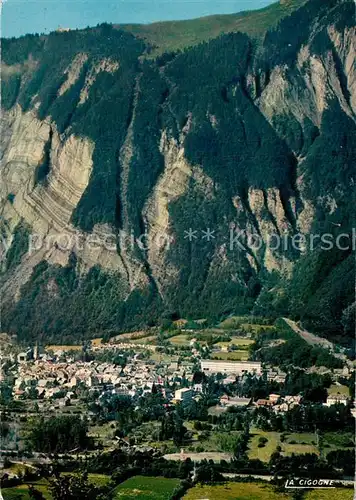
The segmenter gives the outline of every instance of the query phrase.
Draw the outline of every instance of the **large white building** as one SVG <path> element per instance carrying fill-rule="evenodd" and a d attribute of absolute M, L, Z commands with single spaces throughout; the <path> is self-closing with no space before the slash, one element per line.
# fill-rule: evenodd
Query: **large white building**
<path fill-rule="evenodd" d="M 347 396 L 339 394 L 334 394 L 329 396 L 328 395 L 325 405 L 329 407 L 335 404 L 340 404 L 347 405 L 348 401 L 349 398 Z"/>
<path fill-rule="evenodd" d="M 244 362 L 227 361 L 213 360 L 201 360 L 201 368 L 203 372 L 208 373 L 226 373 L 231 374 L 242 375 L 245 373 L 249 373 L 258 375 L 262 375 L 262 370 L 261 363 L 259 362 L 248 361 Z"/>
<path fill-rule="evenodd" d="M 193 397 L 193 390 L 190 388 L 181 388 L 183 389 L 176 390 L 174 399 L 178 402 L 179 401 L 183 403 L 186 403 L 191 401 Z"/>

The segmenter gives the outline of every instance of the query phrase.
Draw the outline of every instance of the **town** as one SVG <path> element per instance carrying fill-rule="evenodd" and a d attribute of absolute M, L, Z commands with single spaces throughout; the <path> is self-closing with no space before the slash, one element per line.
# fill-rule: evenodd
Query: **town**
<path fill-rule="evenodd" d="M 311 462 L 323 465 L 323 477 L 338 477 L 345 488 L 352 477 L 354 439 L 353 430 L 356 413 L 353 397 L 354 364 L 343 348 L 310 345 L 294 331 L 290 322 L 282 318 L 272 325 L 260 318 L 232 317 L 214 326 L 207 325 L 204 321 L 177 321 L 143 331 L 121 334 L 108 339 L 98 338 L 79 345 L 35 345 L 24 348 L 3 333 L 1 340 L 1 452 L 4 469 L 3 485 L 9 487 L 19 480 L 16 463 L 39 471 L 56 463 L 64 469 L 85 460 L 99 461 L 120 451 L 131 457 L 137 454 L 152 454 L 152 460 L 162 460 L 167 464 L 191 463 L 193 468 L 189 476 L 211 474 L 206 468 L 220 474 L 269 476 L 283 473 L 298 456 L 309 468 Z M 50 427 L 61 433 L 67 424 L 78 431 L 78 435 L 68 434 L 68 439 L 50 433 Z M 298 349 L 303 355 L 298 365 Z"/>

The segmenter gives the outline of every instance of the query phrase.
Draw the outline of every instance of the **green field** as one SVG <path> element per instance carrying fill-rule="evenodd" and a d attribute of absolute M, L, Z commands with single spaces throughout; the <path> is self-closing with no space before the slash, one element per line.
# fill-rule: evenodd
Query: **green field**
<path fill-rule="evenodd" d="M 250 459 L 260 459 L 261 461 L 268 462 L 272 453 L 275 451 L 277 446 L 281 445 L 280 440 L 280 433 L 276 432 L 265 432 L 261 430 L 257 429 L 253 429 L 251 433 L 251 438 L 249 442 L 249 448 L 248 455 Z M 264 437 L 268 439 L 264 447 L 259 448 L 258 445 L 260 437 Z"/>
<path fill-rule="evenodd" d="M 336 384 L 330 386 L 327 391 L 328 393 L 328 395 L 334 395 L 339 394 L 343 395 L 348 396 L 350 395 L 348 386 L 342 385 L 336 385 Z"/>
<path fill-rule="evenodd" d="M 103 474 L 96 474 L 90 473 L 89 472 L 88 477 L 89 482 L 98 487 L 101 487 L 107 485 L 110 481 L 110 476 Z M 73 473 L 68 473 L 64 472 L 61 474 L 66 475 L 76 475 Z"/>
<path fill-rule="evenodd" d="M 257 458 L 265 462 L 269 461 L 271 455 L 275 450 L 277 446 L 281 446 L 282 454 L 289 456 L 293 453 L 298 454 L 312 453 L 319 454 L 319 451 L 316 445 L 317 438 L 314 433 L 287 433 L 285 439 L 282 443 L 280 439 L 281 433 L 277 432 L 267 432 L 254 428 L 251 432 L 251 437 L 249 443 L 249 450 L 248 454 L 249 458 L 253 459 Z M 330 432 L 323 435 L 322 438 L 324 454 L 326 454 L 333 450 L 346 448 L 353 449 L 354 445 L 354 438 L 352 433 L 334 433 Z M 258 448 L 259 437 L 266 437 L 268 440 L 264 447 Z"/>
<path fill-rule="evenodd" d="M 190 339 L 189 335 L 183 334 L 179 334 L 179 335 L 172 337 L 168 340 L 175 346 L 189 346 L 190 344 Z"/>
<path fill-rule="evenodd" d="M 318 454 L 318 450 L 315 444 L 316 436 L 312 433 L 299 433 L 288 434 L 284 442 L 280 440 L 281 433 L 277 432 L 267 432 L 257 429 L 253 429 L 251 438 L 249 442 L 249 450 L 248 454 L 249 458 L 253 459 L 257 458 L 265 462 L 269 461 L 271 454 L 275 451 L 277 446 L 281 446 L 282 450 L 282 454 L 287 455 L 295 454 L 314 453 Z M 264 447 L 259 448 L 258 445 L 260 436 L 268 439 L 268 440 Z"/>
<path fill-rule="evenodd" d="M 229 482 L 221 485 L 211 486 L 204 486 L 198 485 L 188 491 L 183 498 L 185 500 L 263 500 L 276 500 L 291 499 L 290 495 L 282 493 L 275 493 L 271 486 L 265 484 L 249 483 L 237 483 Z"/>
<path fill-rule="evenodd" d="M 31 500 L 29 493 L 28 485 L 33 485 L 35 489 L 41 492 L 44 496 L 46 500 L 52 500 L 52 497 L 48 490 L 48 483 L 46 479 L 43 479 L 36 481 L 10 488 L 6 488 L 2 490 L 2 493 L 4 500 Z M 103 486 L 110 481 L 110 477 L 106 475 L 100 474 L 88 474 L 88 478 L 91 483 L 97 486 Z"/>
<path fill-rule="evenodd" d="M 158 363 L 172 363 L 177 361 L 178 357 L 163 353 L 164 352 L 151 352 L 150 355 L 150 359 Z"/>
<path fill-rule="evenodd" d="M 311 433 L 292 433 L 287 436 L 285 442 L 281 443 L 282 450 L 284 455 L 289 455 L 289 456 L 293 453 L 297 454 L 312 453 L 318 454 L 319 452 L 316 446 L 316 438 L 315 434 Z"/>
<path fill-rule="evenodd" d="M 217 352 L 212 354 L 211 357 L 213 359 L 218 359 L 226 361 L 226 360 L 239 361 L 244 361 L 248 360 L 249 355 L 248 351 L 244 350 L 235 350 L 237 351 L 227 352 Z"/>
<path fill-rule="evenodd" d="M 241 433 L 240 431 L 218 432 L 213 431 L 209 433 L 209 437 L 203 440 L 196 443 L 195 448 L 203 449 L 202 452 L 213 452 L 215 451 L 219 453 L 231 453 L 233 452 L 235 440 Z M 186 427 L 189 429 L 189 423 L 187 426 L 185 422 Z M 197 435 L 201 435 L 200 431 Z"/>
<path fill-rule="evenodd" d="M 4 500 L 31 500 L 28 491 L 29 493 L 28 485 L 20 485 L 15 487 L 2 489 L 2 493 Z M 35 488 L 43 494 L 46 500 L 51 500 L 52 498 L 48 491 L 47 482 L 45 479 L 31 483 Z"/>
<path fill-rule="evenodd" d="M 353 433 L 347 432 L 330 432 L 323 434 L 323 443 L 332 449 L 345 448 L 353 448 L 355 441 L 355 437 Z M 327 452 L 327 448 L 325 451 Z"/>
<path fill-rule="evenodd" d="M 320 489 L 307 492 L 303 500 L 331 500 L 329 499 L 336 500 L 352 500 L 354 497 L 354 490 L 350 488 L 351 489 L 343 488 L 335 488 L 337 489 L 327 490 Z"/>
<path fill-rule="evenodd" d="M 116 25 L 116 27 L 130 32 L 137 36 L 141 37 L 154 47 L 154 50 L 150 53 L 150 57 L 155 56 L 165 51 L 174 51 L 186 47 L 196 45 L 200 43 L 218 37 L 223 33 L 236 32 L 238 31 L 246 33 L 254 37 L 260 37 L 270 28 L 277 25 L 280 19 L 291 13 L 297 8 L 305 3 L 306 0 L 287 0 L 283 3 L 277 2 L 267 7 L 258 10 L 242 12 L 236 14 L 220 15 L 215 15 L 191 20 L 159 22 L 147 25 L 135 24 Z"/>
<path fill-rule="evenodd" d="M 126 500 L 137 498 L 144 500 L 169 500 L 171 497 L 175 489 L 179 486 L 180 482 L 178 479 L 169 479 L 161 477 L 155 477 L 135 476 L 125 481 L 116 488 L 115 500 Z"/>
<path fill-rule="evenodd" d="M 238 346 L 240 350 L 241 349 L 248 349 L 250 345 L 254 343 L 254 339 L 240 337 L 236 337 L 231 339 L 231 341 L 227 342 L 219 342 L 213 345 L 223 348 L 223 347 Z"/>
<path fill-rule="evenodd" d="M 127 341 L 127 342 L 131 344 L 146 345 L 144 344 L 152 345 L 156 344 L 157 338 L 157 336 L 155 335 L 149 335 L 144 337 L 131 339 Z"/>

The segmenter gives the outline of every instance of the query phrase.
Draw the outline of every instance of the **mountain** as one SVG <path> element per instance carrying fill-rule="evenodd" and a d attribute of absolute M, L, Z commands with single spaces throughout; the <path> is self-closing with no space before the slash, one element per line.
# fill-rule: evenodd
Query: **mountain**
<path fill-rule="evenodd" d="M 2 328 L 24 340 L 38 338 L 64 341 L 114 333 L 160 323 L 165 318 L 185 317 L 217 319 L 228 314 L 290 315 L 314 330 L 347 341 L 352 338 L 354 315 L 354 257 L 351 246 L 355 196 L 356 125 L 355 2 L 344 0 L 287 1 L 250 14 L 217 17 L 191 21 L 196 38 L 183 40 L 188 21 L 143 27 L 102 25 L 84 30 L 51 33 L 47 36 L 30 35 L 2 41 L 2 146 L 1 221 L 5 256 L 2 274 Z"/>

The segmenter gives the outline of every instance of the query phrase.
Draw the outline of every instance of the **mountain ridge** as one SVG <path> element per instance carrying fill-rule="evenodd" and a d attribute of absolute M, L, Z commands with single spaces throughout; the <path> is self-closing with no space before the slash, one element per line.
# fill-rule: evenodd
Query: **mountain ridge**
<path fill-rule="evenodd" d="M 131 34 L 106 25 L 91 29 L 6 41 L 3 48 L 2 192 L 1 197 L 2 233 L 10 240 L 3 273 L 3 328 L 24 338 L 90 337 L 159 323 L 164 316 L 218 317 L 232 313 L 254 313 L 275 316 L 289 314 L 330 335 L 350 338 L 354 314 L 353 263 L 352 252 L 334 248 L 327 253 L 318 246 L 312 252 L 293 248 L 275 250 L 267 243 L 270 234 L 291 241 L 294 236 L 329 233 L 336 239 L 341 232 L 351 235 L 354 191 L 350 182 L 356 157 L 354 141 L 356 92 L 354 3 L 340 0 L 311 0 L 282 20 L 258 42 L 244 33 L 230 33 L 175 53 L 147 60 L 147 44 Z M 241 246 L 235 242 L 236 232 L 242 231 Z M 252 238 L 259 238 L 259 249 L 250 244 Z M 196 231 L 189 242 L 189 230 Z"/>

